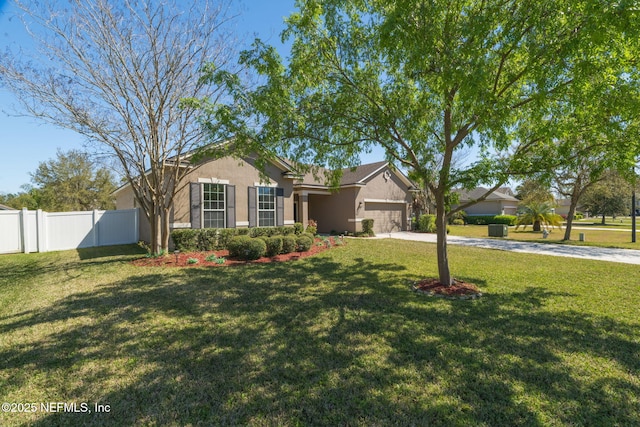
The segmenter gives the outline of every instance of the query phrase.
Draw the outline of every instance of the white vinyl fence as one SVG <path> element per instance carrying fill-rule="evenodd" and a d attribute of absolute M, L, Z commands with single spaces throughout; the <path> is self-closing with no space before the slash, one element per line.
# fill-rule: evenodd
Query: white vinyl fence
<path fill-rule="evenodd" d="M 33 211 L 24 209 L 13 211 L 0 211 L 0 253 L 19 253 L 42 252 L 101 246 L 136 243 L 139 238 L 138 209 L 123 210 L 49 213 L 41 210 Z"/>

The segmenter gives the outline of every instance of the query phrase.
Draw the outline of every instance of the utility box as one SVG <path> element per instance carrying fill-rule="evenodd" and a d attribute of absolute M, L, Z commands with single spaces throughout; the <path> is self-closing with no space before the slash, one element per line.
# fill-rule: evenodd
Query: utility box
<path fill-rule="evenodd" d="M 489 237 L 507 237 L 508 235 L 508 226 L 505 224 L 489 224 L 488 227 L 488 233 Z"/>

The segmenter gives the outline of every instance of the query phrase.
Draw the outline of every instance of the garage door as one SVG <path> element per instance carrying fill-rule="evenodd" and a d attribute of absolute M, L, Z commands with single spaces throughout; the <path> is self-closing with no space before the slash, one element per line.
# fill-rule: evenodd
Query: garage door
<path fill-rule="evenodd" d="M 403 230 L 403 223 L 405 204 L 395 203 L 365 202 L 365 218 L 370 218 L 374 220 L 374 229 L 375 233 L 386 233 Z"/>

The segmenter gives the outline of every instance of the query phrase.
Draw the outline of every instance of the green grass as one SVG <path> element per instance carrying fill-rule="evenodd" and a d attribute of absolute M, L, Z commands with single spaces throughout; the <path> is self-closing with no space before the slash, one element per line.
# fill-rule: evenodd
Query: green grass
<path fill-rule="evenodd" d="M 130 247 L 0 257 L 0 396 L 3 402 L 84 402 L 110 405 L 110 413 L 0 413 L 0 426 L 103 425 L 340 425 L 527 426 L 640 425 L 640 278 L 638 266 L 451 246 L 448 251 L 454 276 L 478 284 L 485 295 L 476 301 L 449 301 L 410 292 L 409 281 L 436 275 L 435 245 L 386 239 L 356 240 L 313 257 L 287 263 L 215 268 L 140 268 L 129 264 L 137 249 Z"/>
<path fill-rule="evenodd" d="M 636 243 L 631 243 L 631 231 L 624 231 L 616 229 L 609 230 L 581 229 L 572 228 L 571 237 L 571 241 L 566 242 L 562 240 L 564 236 L 564 228 L 558 228 L 552 229 L 547 239 L 544 239 L 541 232 L 533 232 L 530 225 L 526 229 L 520 228 L 516 231 L 514 227 L 509 227 L 508 234 L 506 239 L 520 241 L 529 241 L 543 243 L 550 243 L 617 248 L 636 249 L 640 249 L 640 234 L 638 234 Z M 488 225 L 475 225 L 455 226 L 451 225 L 449 234 L 453 236 L 488 238 Z M 584 233 L 585 237 L 585 242 L 579 242 L 579 233 Z M 584 227 L 581 225 L 576 225 L 573 227 Z"/>

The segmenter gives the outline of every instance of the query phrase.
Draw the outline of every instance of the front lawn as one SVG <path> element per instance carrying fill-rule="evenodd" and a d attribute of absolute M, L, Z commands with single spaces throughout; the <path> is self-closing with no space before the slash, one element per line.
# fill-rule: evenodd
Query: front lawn
<path fill-rule="evenodd" d="M 137 250 L 126 247 L 0 257 L 0 394 L 3 402 L 28 403 L 58 402 L 77 403 L 80 413 L 56 412 L 0 413 L 1 426 L 100 425 L 426 425 L 457 426 L 640 425 L 640 277 L 637 266 L 450 246 L 450 261 L 455 277 L 477 284 L 485 295 L 477 301 L 452 301 L 411 293 L 409 281 L 436 275 L 435 245 L 408 241 L 351 239 L 348 244 L 299 261 L 220 268 L 190 268 L 136 267 L 129 263 Z M 95 403 L 108 407 L 108 412 L 95 413 Z M 83 402 L 91 411 L 82 414 Z"/>

